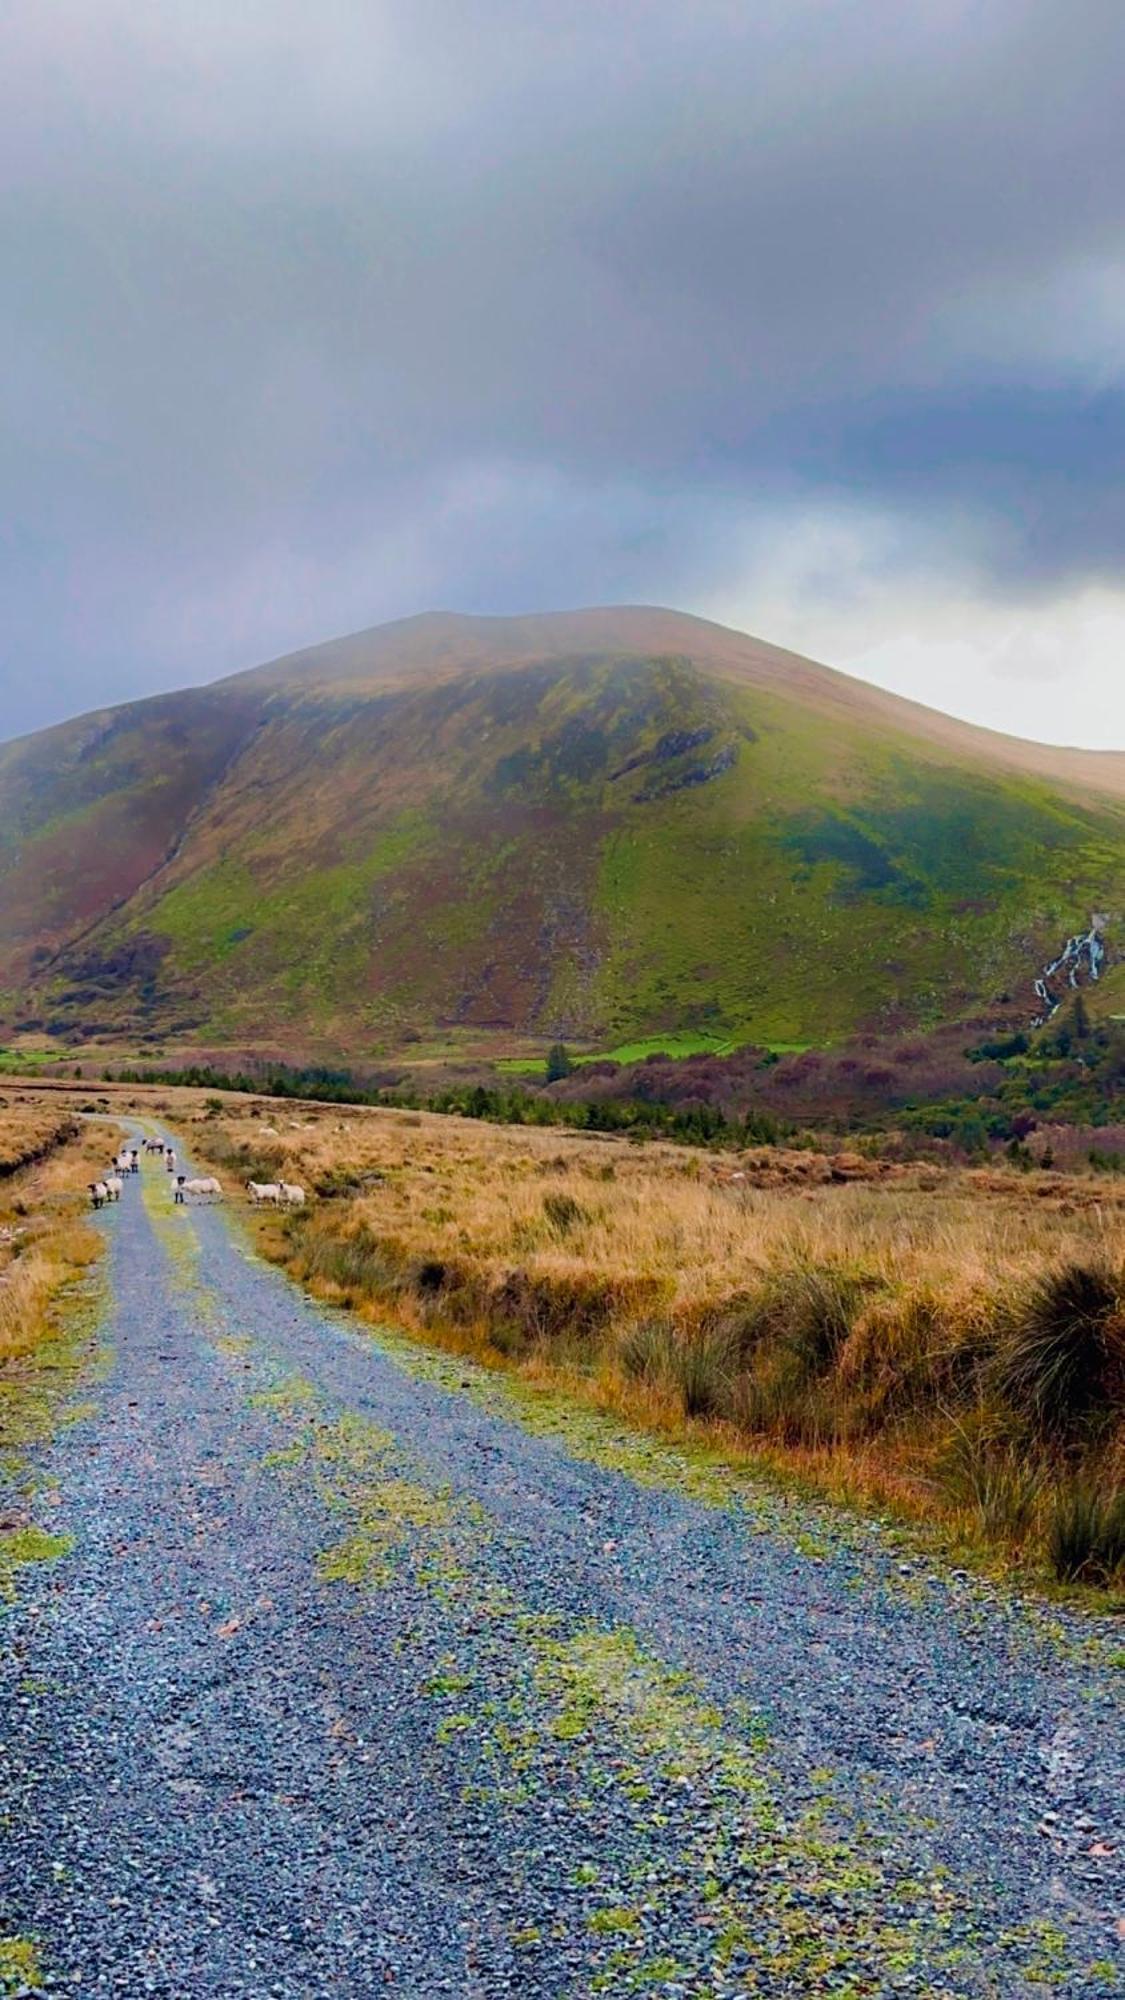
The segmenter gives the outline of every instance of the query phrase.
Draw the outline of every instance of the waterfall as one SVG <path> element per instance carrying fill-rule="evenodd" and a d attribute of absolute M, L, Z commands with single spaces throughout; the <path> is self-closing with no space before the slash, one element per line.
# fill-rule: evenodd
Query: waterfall
<path fill-rule="evenodd" d="M 1050 982 L 1061 974 L 1065 975 L 1065 985 L 1077 991 L 1080 983 L 1079 975 L 1084 967 L 1090 981 L 1097 982 L 1106 959 L 1106 951 L 1102 935 L 1103 920 L 1095 917 L 1088 932 L 1075 935 L 1068 939 L 1061 953 L 1044 968 L 1042 974 L 1034 980 L 1034 989 L 1044 1011 L 1031 1024 L 1037 1028 L 1050 1020 L 1061 1006 L 1064 995 L 1053 988 Z"/>

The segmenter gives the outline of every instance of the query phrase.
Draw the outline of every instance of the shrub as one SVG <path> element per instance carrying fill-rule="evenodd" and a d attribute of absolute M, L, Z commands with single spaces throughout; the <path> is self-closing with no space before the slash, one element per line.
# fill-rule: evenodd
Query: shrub
<path fill-rule="evenodd" d="M 1125 1567 L 1125 1492 L 1118 1490 L 1105 1494 L 1087 1482 L 1074 1482 L 1057 1495 L 1048 1525 L 1047 1548 L 1053 1572 L 1060 1580 L 1110 1583 Z"/>
<path fill-rule="evenodd" d="M 1109 1418 L 1125 1392 L 1125 1320 L 1116 1279 L 1103 1266 L 1066 1264 L 1036 1280 L 1012 1315 L 1008 1336 L 997 1360 L 997 1384 L 1004 1398 L 1044 1442 L 1070 1446 L 1100 1418 Z"/>

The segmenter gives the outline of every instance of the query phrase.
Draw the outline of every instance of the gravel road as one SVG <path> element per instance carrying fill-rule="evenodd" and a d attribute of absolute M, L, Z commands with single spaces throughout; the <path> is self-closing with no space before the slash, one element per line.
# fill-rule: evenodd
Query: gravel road
<path fill-rule="evenodd" d="M 40 1466 L 39 1517 L 75 1540 L 62 1560 L 30 1567 L 0 1630 L 0 1934 L 38 1940 L 45 1991 L 95 1996 L 466 1996 L 1109 1995 L 1125 1982 L 1123 1632 L 1009 1601 L 968 1576 L 940 1574 L 887 1529 L 755 1487 L 731 1496 L 708 1468 L 389 1334 L 384 1339 L 307 1300 L 255 1256 L 221 1208 L 173 1209 L 166 1175 L 151 1164 L 98 1223 L 108 1238 L 108 1373 Z"/>

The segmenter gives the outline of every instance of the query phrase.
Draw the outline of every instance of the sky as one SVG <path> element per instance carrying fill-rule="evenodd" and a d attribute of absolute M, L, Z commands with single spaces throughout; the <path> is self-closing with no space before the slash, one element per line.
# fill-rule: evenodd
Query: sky
<path fill-rule="evenodd" d="M 1043 739 L 1125 750 L 1125 7 L 1113 0 L 551 0 L 6 0 L 0 15 L 0 738 L 103 704 L 212 678 L 349 630 L 430 608 L 499 613 L 613 602 L 660 602 L 715 617 L 972 720 Z"/>

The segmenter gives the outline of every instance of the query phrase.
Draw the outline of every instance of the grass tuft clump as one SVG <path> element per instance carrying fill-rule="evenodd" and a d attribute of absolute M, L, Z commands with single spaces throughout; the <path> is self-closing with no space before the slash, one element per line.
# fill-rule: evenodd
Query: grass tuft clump
<path fill-rule="evenodd" d="M 552 1230 L 564 1237 L 578 1225 L 590 1220 L 588 1212 L 575 1197 L 565 1192 L 551 1192 L 544 1197 L 543 1206 L 544 1215 Z"/>
<path fill-rule="evenodd" d="M 986 1410 L 981 1409 L 963 1421 L 951 1416 L 952 1431 L 941 1465 L 942 1485 L 957 1505 L 970 1513 L 986 1539 L 1003 1539 L 1022 1546 L 1034 1532 L 1040 1516 L 1050 1473 L 1042 1458 L 1027 1451 L 1021 1442 L 999 1431 Z"/>
<path fill-rule="evenodd" d="M 672 1345 L 671 1360 L 673 1381 L 680 1395 L 685 1414 L 691 1418 L 729 1417 L 731 1413 L 733 1389 L 738 1363 L 738 1344 L 727 1330 L 720 1328 L 691 1331 Z"/>
<path fill-rule="evenodd" d="M 1125 1394 L 1125 1304 L 1119 1279 L 1103 1264 L 1068 1262 L 1038 1277 L 1013 1310 L 1007 1338 L 998 1355 L 996 1374 L 998 1392 L 1046 1444 L 1071 1447 L 1093 1428 L 1102 1426 Z"/>
<path fill-rule="evenodd" d="M 1047 1548 L 1053 1573 L 1061 1581 L 1110 1585 L 1125 1572 L 1125 1493 L 1120 1490 L 1102 1491 L 1089 1481 L 1075 1481 L 1057 1493 L 1048 1523 Z"/>

